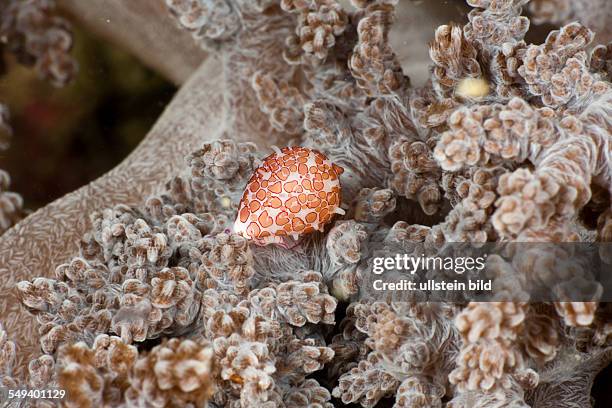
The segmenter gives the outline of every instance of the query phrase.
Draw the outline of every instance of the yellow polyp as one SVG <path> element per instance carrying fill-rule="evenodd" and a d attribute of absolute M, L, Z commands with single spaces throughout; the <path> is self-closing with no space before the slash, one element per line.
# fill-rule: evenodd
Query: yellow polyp
<path fill-rule="evenodd" d="M 225 196 L 224 196 L 220 198 L 220 202 L 222 207 L 228 209 L 231 207 L 231 200 L 229 197 Z"/>
<path fill-rule="evenodd" d="M 465 78 L 460 80 L 455 89 L 456 95 L 464 98 L 475 99 L 482 98 L 488 95 L 490 91 L 490 87 L 489 83 L 486 79 L 482 78 Z"/>

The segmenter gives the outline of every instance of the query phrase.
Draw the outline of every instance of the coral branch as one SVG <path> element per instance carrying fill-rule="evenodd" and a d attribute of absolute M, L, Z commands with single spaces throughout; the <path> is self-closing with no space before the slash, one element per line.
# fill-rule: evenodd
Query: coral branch
<path fill-rule="evenodd" d="M 189 78 L 206 59 L 208 55 L 192 41 L 189 34 L 179 28 L 169 20 L 167 7 L 164 0 L 132 0 L 128 2 L 121 0 L 106 0 L 102 2 L 84 2 L 80 0 L 57 0 L 58 6 L 62 11 L 68 14 L 72 21 L 87 29 L 116 46 L 126 50 L 154 70 L 178 85 L 185 83 Z"/>

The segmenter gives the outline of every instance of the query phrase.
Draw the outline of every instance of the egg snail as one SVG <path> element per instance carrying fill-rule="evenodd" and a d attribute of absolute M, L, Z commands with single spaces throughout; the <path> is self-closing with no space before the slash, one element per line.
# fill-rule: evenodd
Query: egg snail
<path fill-rule="evenodd" d="M 247 184 L 239 205 L 238 214 L 232 230 L 259 245 L 277 244 L 289 248 L 289 238 L 295 240 L 314 231 L 322 231 L 325 224 L 329 223 L 335 214 L 345 214 L 344 210 L 340 208 L 341 198 L 341 189 L 339 177 L 343 172 L 342 168 L 334 164 L 322 153 L 308 148 L 294 146 L 281 149 L 274 147 L 275 152 L 264 159 L 262 165 L 257 168 Z"/>

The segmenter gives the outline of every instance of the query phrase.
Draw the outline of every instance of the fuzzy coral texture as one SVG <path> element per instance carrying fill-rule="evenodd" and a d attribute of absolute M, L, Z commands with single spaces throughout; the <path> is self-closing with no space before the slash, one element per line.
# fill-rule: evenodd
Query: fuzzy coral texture
<path fill-rule="evenodd" d="M 257 117 L 269 121 L 260 127 L 322 152 L 345 171 L 341 177 L 346 215 L 337 218 L 326 231 L 306 235 L 295 249 L 256 245 L 231 231 L 242 192 L 263 156 L 252 144 L 221 140 L 208 143 L 187 157 L 188 170 L 168 181 L 166 190 L 135 208 L 121 205 L 91 214 L 91 231 L 82 240 L 79 254 L 56 269 L 54 278 L 37 278 L 17 284 L 18 297 L 38 321 L 43 355 L 30 363 L 27 378 L 12 377 L 16 346 L 9 333 L 0 331 L 0 372 L 2 384 L 42 387 L 59 386 L 67 390 L 66 406 L 171 407 L 329 407 L 355 403 L 365 407 L 558 407 L 590 407 L 589 393 L 595 375 L 612 360 L 611 305 L 598 303 L 597 289 L 590 302 L 529 303 L 525 290 L 535 279 L 545 279 L 537 261 L 550 262 L 572 256 L 559 249 L 553 255 L 535 247 L 507 259 L 493 258 L 495 278 L 501 282 L 510 274 L 521 277 L 498 302 L 374 302 L 362 291 L 371 257 L 402 252 L 435 251 L 446 243 L 612 241 L 612 102 L 610 46 L 593 46 L 593 31 L 576 21 L 551 32 L 542 45 L 524 42 L 530 21 L 520 13 L 527 0 L 467 0 L 473 8 L 464 27 L 450 23 L 433 32 L 431 80 L 421 88 L 411 87 L 388 40 L 397 0 L 353 0 L 350 10 L 331 0 L 242 1 L 166 0 L 173 15 L 205 47 L 225 53 L 227 66 L 249 76 L 239 84 L 250 86 L 257 101 Z M 284 54 L 256 60 L 249 56 L 269 52 L 268 44 L 284 44 Z M 575 285 L 590 287 L 588 271 L 577 269 Z M 468 80 L 487 81 L 488 86 L 471 93 Z"/>

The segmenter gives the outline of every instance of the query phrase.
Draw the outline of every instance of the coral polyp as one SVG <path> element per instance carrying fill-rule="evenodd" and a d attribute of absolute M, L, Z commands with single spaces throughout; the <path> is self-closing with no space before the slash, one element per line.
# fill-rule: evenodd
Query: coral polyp
<path fill-rule="evenodd" d="M 345 214 L 340 207 L 341 197 L 340 175 L 344 172 L 342 168 L 334 164 L 323 154 L 317 151 L 302 147 L 285 147 L 266 157 L 261 166 L 257 168 L 248 183 L 241 200 L 237 218 L 234 225 L 234 232 L 261 245 L 273 243 L 284 244 L 286 237 L 296 239 L 300 236 L 315 231 L 322 231 L 325 225 L 331 221 L 334 214 Z"/>

